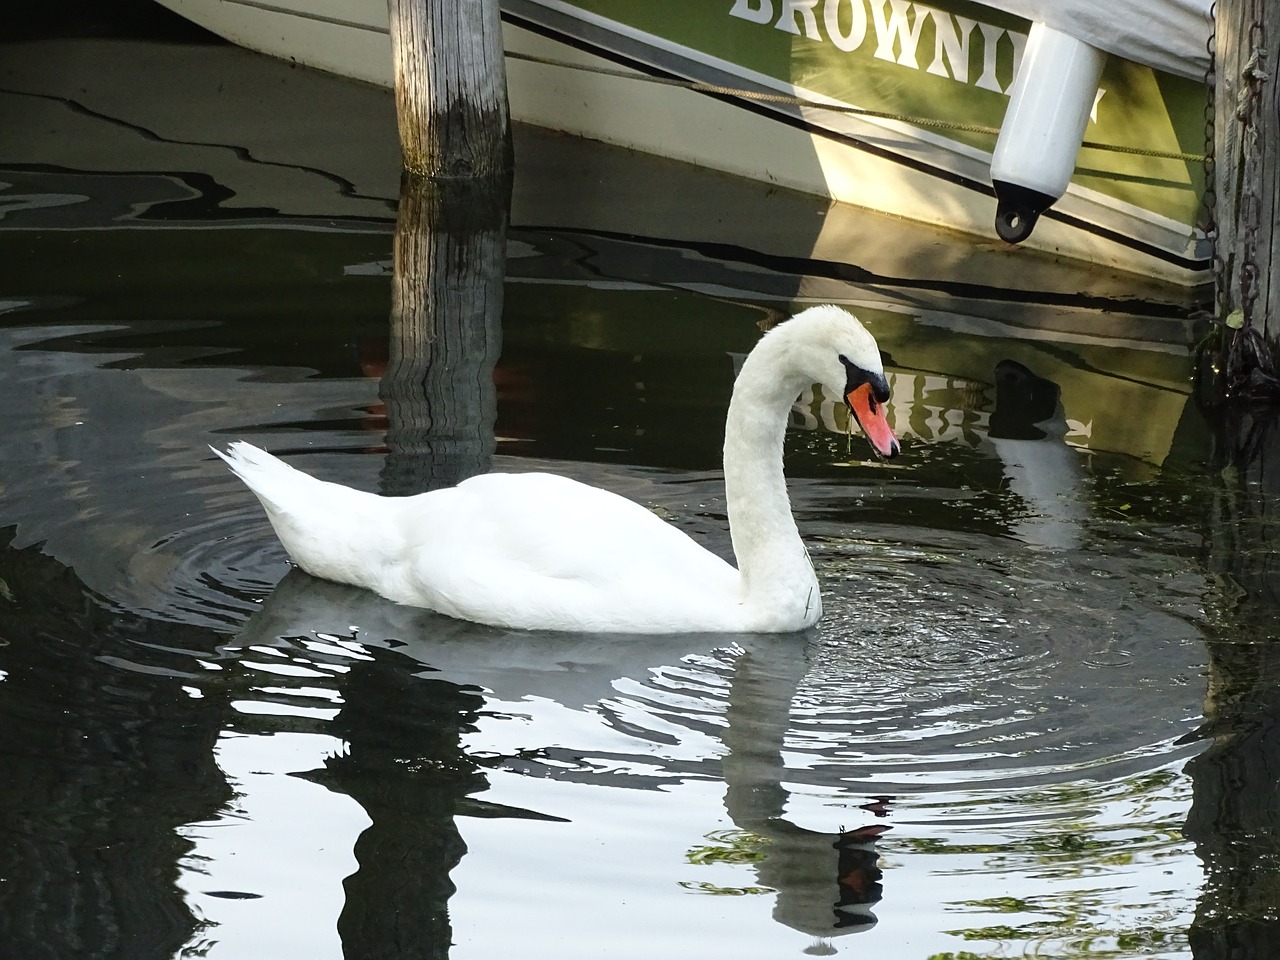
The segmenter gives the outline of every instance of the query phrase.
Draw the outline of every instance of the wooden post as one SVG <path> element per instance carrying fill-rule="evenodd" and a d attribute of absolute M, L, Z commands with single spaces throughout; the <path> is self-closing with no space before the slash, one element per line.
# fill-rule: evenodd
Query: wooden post
<path fill-rule="evenodd" d="M 387 411 L 387 459 L 382 472 L 381 492 L 390 495 L 405 495 L 449 485 L 488 470 L 495 445 L 496 394 L 493 373 L 500 351 L 510 179 L 482 182 L 432 181 L 407 175 L 403 177 L 394 244 L 394 272 L 388 362 L 379 390 Z"/>
<path fill-rule="evenodd" d="M 509 114 L 498 0 L 387 0 L 395 70 L 395 91 L 403 164 L 409 173 L 436 179 L 468 179 L 494 176 L 509 171 L 512 163 Z"/>
<path fill-rule="evenodd" d="M 1280 246 L 1276 241 L 1280 175 L 1280 84 L 1276 75 L 1280 66 L 1280 4 L 1266 0 L 1218 0 L 1216 5 L 1214 80 L 1214 187 L 1217 234 L 1215 272 L 1217 320 L 1225 322 L 1219 361 L 1225 395 L 1243 399 L 1280 399 L 1280 379 L 1276 346 L 1280 333 Z"/>

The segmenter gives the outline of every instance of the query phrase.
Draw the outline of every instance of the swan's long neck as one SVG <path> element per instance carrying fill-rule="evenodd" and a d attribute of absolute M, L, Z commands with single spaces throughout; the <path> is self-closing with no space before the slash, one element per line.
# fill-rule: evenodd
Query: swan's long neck
<path fill-rule="evenodd" d="M 821 611 L 817 581 L 793 517 L 783 469 L 784 436 L 791 407 L 808 381 L 788 368 L 785 338 L 774 335 L 763 340 L 744 362 L 734 388 L 725 428 L 724 465 L 727 507 L 734 550 L 742 580 L 745 606 L 769 615 L 791 618 L 806 626 L 817 620 Z"/>

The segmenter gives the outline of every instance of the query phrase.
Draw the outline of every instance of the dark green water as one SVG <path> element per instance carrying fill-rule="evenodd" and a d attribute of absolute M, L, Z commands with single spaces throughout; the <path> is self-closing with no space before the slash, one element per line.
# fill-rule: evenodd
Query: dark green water
<path fill-rule="evenodd" d="M 1039 288 L 1053 271 L 980 252 L 938 268 L 938 238 L 767 190 L 522 130 L 511 219 L 485 228 L 465 275 L 491 309 L 420 276 L 442 305 L 433 315 L 393 305 L 397 174 L 387 96 L 205 42 L 45 36 L 0 46 L 0 704 L 0 942 L 13 957 L 770 957 L 840 953 L 881 956 L 1226 957 L 1264 955 L 1276 922 L 1276 631 L 1266 459 L 1233 474 L 1192 399 L 1185 304 L 1125 298 L 1122 280 Z M 873 462 L 830 398 L 806 395 L 795 407 L 787 463 L 798 520 L 824 585 L 827 618 L 805 637 L 529 637 L 460 624 L 291 572 L 256 502 L 206 448 L 245 437 L 328 479 L 401 494 L 482 469 L 555 469 L 634 497 L 723 552 L 729 548 L 717 457 L 735 367 L 765 326 L 806 303 L 830 298 L 863 316 L 887 354 L 902 458 Z"/>

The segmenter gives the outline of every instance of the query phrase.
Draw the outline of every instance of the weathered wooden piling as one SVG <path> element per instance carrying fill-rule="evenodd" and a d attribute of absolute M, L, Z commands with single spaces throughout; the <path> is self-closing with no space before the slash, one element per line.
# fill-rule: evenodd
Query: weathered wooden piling
<path fill-rule="evenodd" d="M 1215 249 L 1215 314 L 1224 327 L 1219 354 L 1223 392 L 1238 399 L 1280 399 L 1280 261 L 1276 237 L 1280 198 L 1280 59 L 1280 4 L 1263 0 L 1217 0 L 1214 30 L 1214 172 L 1212 184 L 1216 201 L 1214 211 L 1217 233 Z"/>
<path fill-rule="evenodd" d="M 435 179 L 468 179 L 500 175 L 510 170 L 512 154 L 502 35 L 498 0 L 387 0 L 395 70 L 395 94 L 403 163 L 406 172 Z"/>
<path fill-rule="evenodd" d="M 381 477 L 383 494 L 409 494 L 452 484 L 488 469 L 495 442 L 496 392 L 492 376 L 500 347 L 506 231 L 511 189 L 512 148 L 498 0 L 388 0 L 398 121 L 404 169 L 394 245 L 394 273 L 388 363 L 379 392 L 387 410 L 387 460 Z"/>

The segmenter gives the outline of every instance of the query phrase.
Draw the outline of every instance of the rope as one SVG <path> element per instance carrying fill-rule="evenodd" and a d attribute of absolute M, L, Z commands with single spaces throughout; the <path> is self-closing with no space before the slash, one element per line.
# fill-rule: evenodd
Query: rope
<path fill-rule="evenodd" d="M 999 127 L 869 109 L 843 104 L 828 104 L 789 94 L 753 90 L 667 77 L 658 77 L 611 68 L 580 64 L 516 52 L 508 52 L 508 58 L 536 64 L 577 70 L 611 77 L 675 87 L 706 94 L 825 110 L 830 112 L 876 119 L 886 119 L 926 128 L 943 129 L 995 136 L 999 134 Z M 1146 149 L 1086 140 L 1081 144 L 1082 148 L 1153 158 L 1178 160 L 1186 162 L 1204 162 L 1209 158 L 1204 154 Z"/>

